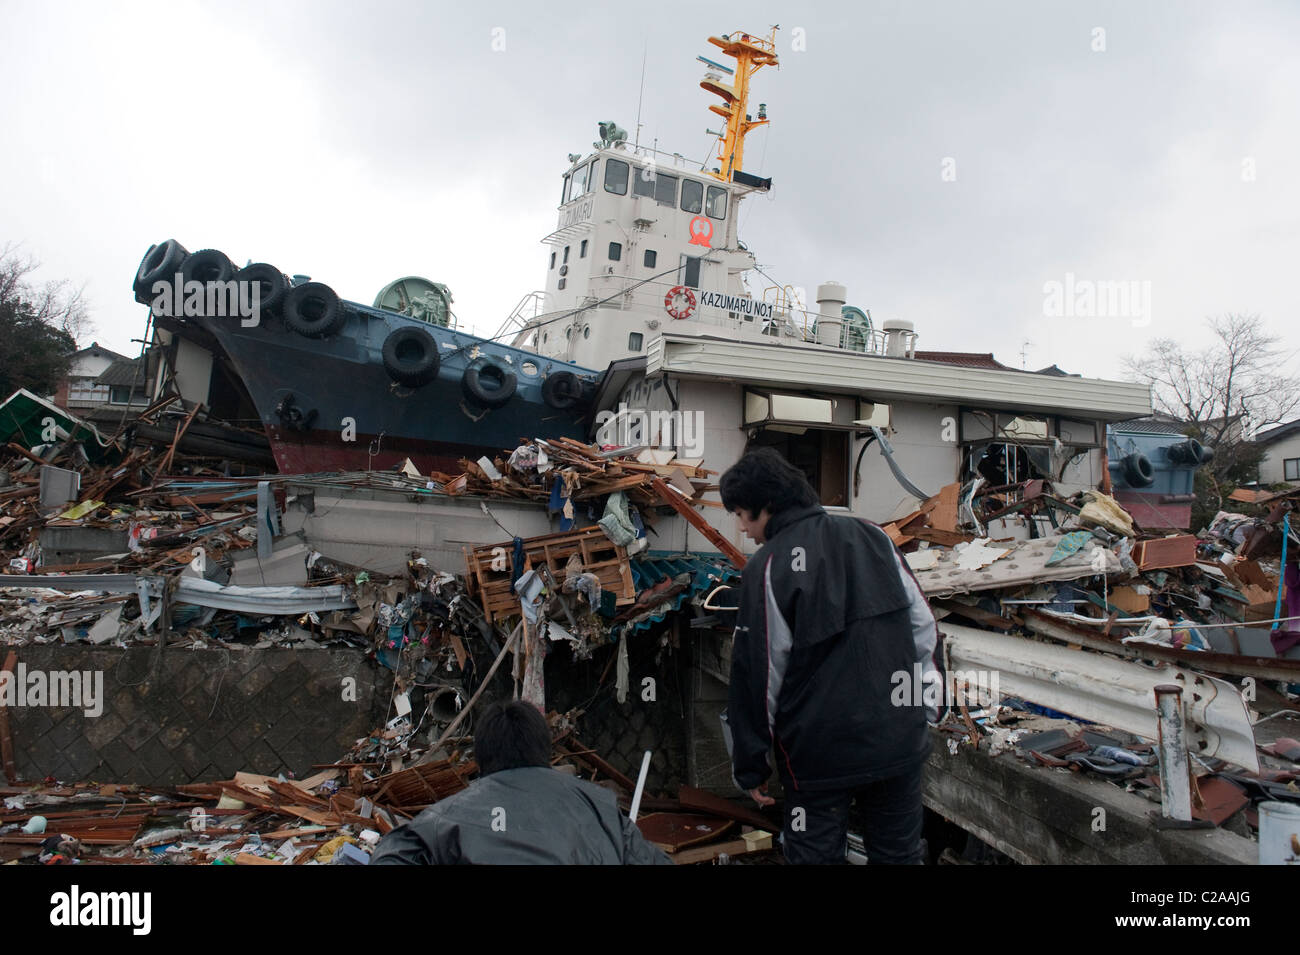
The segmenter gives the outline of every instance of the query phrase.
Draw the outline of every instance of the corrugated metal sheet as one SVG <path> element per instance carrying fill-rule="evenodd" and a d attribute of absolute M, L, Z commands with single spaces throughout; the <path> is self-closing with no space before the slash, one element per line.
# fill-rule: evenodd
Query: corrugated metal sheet
<path fill-rule="evenodd" d="M 739 579 L 741 573 L 723 559 L 710 559 L 685 555 L 677 555 L 669 557 L 647 557 L 631 561 L 632 574 L 638 595 L 638 603 L 645 591 L 668 582 L 685 578 L 686 588 L 662 600 L 650 602 L 646 609 L 614 627 L 614 632 L 644 630 L 661 621 L 670 613 L 681 608 L 684 603 L 696 595 L 708 591 L 722 582 Z"/>
<path fill-rule="evenodd" d="M 929 401 L 952 401 L 975 407 L 1063 413 L 1114 421 L 1152 413 L 1150 387 L 1141 384 L 1074 377 L 1061 377 L 875 356 L 824 348 L 731 341 L 679 335 L 663 335 L 652 339 L 647 354 L 647 375 L 666 372 L 682 377 L 714 379 L 779 387 L 797 385 L 837 390 L 879 399 L 904 398 Z"/>

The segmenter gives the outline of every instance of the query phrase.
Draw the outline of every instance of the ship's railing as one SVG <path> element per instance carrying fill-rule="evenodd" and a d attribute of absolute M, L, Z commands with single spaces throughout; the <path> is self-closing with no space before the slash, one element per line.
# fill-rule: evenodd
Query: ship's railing
<path fill-rule="evenodd" d="M 708 160 L 698 161 L 686 157 L 679 153 L 662 150 L 642 144 L 638 146 L 624 141 L 615 147 L 618 152 L 627 154 L 630 160 L 652 161 L 659 168 L 674 168 L 688 173 L 705 174 Z"/>
<path fill-rule="evenodd" d="M 546 311 L 545 305 L 546 293 L 542 291 L 533 291 L 524 295 L 492 338 L 499 341 L 512 333 L 523 329 L 529 322 Z"/>
<path fill-rule="evenodd" d="M 785 296 L 766 300 L 774 307 L 771 318 L 754 317 L 750 319 L 739 313 L 733 318 L 730 313 L 698 306 L 689 321 L 732 333 L 739 339 L 742 329 L 756 330 L 784 341 L 817 342 L 816 324 L 821 313 L 804 308 L 791 287 Z M 662 317 L 663 328 L 671 327 L 676 321 L 666 314 L 664 299 L 668 292 L 678 284 L 673 276 L 642 282 L 635 282 L 626 276 L 598 275 L 590 279 L 591 294 L 577 303 L 578 307 L 598 306 L 607 309 L 635 310 Z M 845 320 L 836 344 L 843 349 L 878 355 L 886 355 L 886 338 L 882 331 L 864 328 Z"/>

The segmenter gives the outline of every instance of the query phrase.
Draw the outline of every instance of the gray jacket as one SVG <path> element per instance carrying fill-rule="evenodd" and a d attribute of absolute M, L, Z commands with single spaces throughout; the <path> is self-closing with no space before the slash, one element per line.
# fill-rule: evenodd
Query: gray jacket
<path fill-rule="evenodd" d="M 467 789 L 426 808 L 415 819 L 383 836 L 369 864 L 672 864 L 667 855 L 644 840 L 636 826 L 620 812 L 615 796 L 607 789 L 545 767 L 526 767 L 500 771 L 474 781 Z"/>

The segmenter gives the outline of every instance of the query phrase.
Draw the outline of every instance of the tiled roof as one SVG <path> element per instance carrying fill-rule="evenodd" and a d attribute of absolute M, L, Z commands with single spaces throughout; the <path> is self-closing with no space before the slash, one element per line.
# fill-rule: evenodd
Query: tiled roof
<path fill-rule="evenodd" d="M 943 351 L 923 351 L 919 350 L 914 353 L 915 360 L 928 361 L 965 367 L 1001 370 L 1015 370 L 996 361 L 992 353 L 974 353 Z"/>
<path fill-rule="evenodd" d="M 133 383 L 137 390 L 143 390 L 147 383 L 147 371 L 143 366 L 140 359 L 120 358 L 112 363 L 95 381 L 99 385 L 131 387 Z"/>

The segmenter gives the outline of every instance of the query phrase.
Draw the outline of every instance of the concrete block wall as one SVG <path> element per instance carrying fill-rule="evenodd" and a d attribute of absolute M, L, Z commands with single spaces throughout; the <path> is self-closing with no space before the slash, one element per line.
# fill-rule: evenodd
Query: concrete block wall
<path fill-rule="evenodd" d="M 27 672 L 78 671 L 102 682 L 98 715 L 87 715 L 88 706 L 10 705 L 8 715 L 17 772 L 24 782 L 53 777 L 62 782 L 96 781 L 164 785 L 231 778 L 238 771 L 309 776 L 313 765 L 337 761 L 361 738 L 386 719 L 393 675 L 354 649 L 290 650 L 166 650 L 159 660 L 153 648 L 94 649 L 71 646 L 17 647 L 17 658 Z M 344 698 L 345 679 L 355 679 L 353 700 Z"/>

